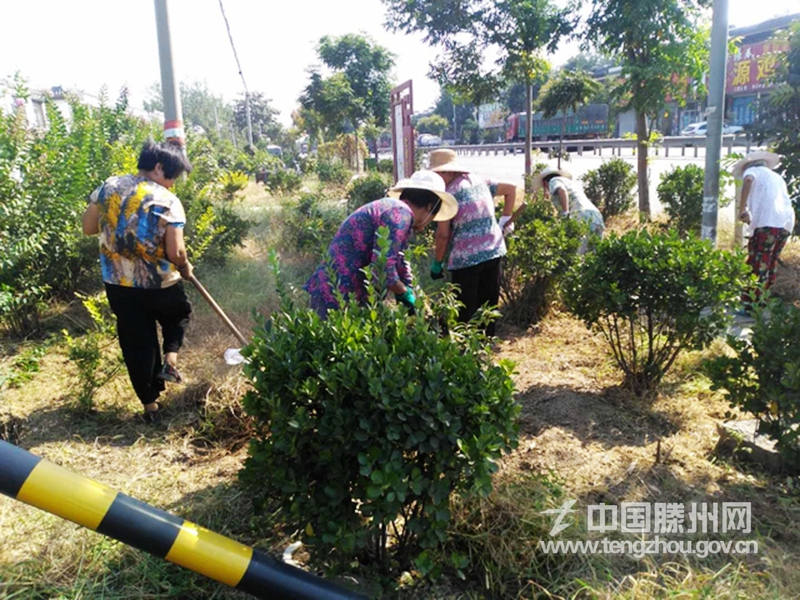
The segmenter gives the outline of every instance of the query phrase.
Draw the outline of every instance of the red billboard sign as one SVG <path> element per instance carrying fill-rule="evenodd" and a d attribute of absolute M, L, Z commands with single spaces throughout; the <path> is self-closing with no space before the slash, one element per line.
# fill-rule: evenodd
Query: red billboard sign
<path fill-rule="evenodd" d="M 727 66 L 726 93 L 753 92 L 773 88 L 772 77 L 775 72 L 780 55 L 788 50 L 788 41 L 765 41 L 752 44 L 744 44 L 733 54 L 728 57 Z"/>

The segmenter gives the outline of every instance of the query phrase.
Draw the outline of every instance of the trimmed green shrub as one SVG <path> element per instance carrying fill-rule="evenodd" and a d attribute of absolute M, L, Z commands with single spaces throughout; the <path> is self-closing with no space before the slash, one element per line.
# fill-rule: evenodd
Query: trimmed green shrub
<path fill-rule="evenodd" d="M 352 211 L 365 204 L 378 199 L 385 197 L 387 190 L 391 184 L 386 176 L 376 172 L 371 172 L 355 179 L 351 183 L 347 192 L 349 210 Z"/>
<path fill-rule="evenodd" d="M 345 184 L 350 179 L 351 173 L 347 167 L 342 162 L 336 161 L 329 161 L 317 160 L 316 170 L 319 180 L 326 183 Z"/>
<path fill-rule="evenodd" d="M 603 163 L 599 168 L 588 171 L 582 178 L 586 195 L 597 207 L 605 219 L 625 212 L 632 208 L 635 198 L 633 191 L 637 184 L 637 175 L 632 165 L 619 158 L 614 158 Z"/>
<path fill-rule="evenodd" d="M 676 229 L 682 237 L 692 234 L 699 236 L 702 222 L 704 175 L 704 170 L 696 165 L 690 164 L 684 167 L 675 167 L 670 171 L 661 175 L 661 179 L 657 189 L 658 198 L 669 218 L 670 225 Z"/>
<path fill-rule="evenodd" d="M 291 193 L 301 188 L 303 181 L 302 176 L 295 171 L 290 169 L 281 168 L 269 173 L 264 184 L 271 193 Z"/>
<path fill-rule="evenodd" d="M 248 176 L 244 173 L 240 171 L 224 171 L 220 177 L 220 183 L 222 190 L 222 197 L 227 202 L 234 202 L 237 198 L 237 194 L 246 188 L 249 182 Z"/>
<path fill-rule="evenodd" d="M 195 264 L 200 264 L 204 261 L 215 264 L 223 264 L 235 247 L 242 245 L 250 227 L 250 222 L 239 216 L 229 201 L 231 197 L 230 188 L 241 183 L 241 178 L 229 175 L 227 171 L 219 166 L 215 151 L 208 139 L 202 136 L 188 138 L 187 152 L 192 162 L 193 168 L 192 173 L 178 180 L 172 190 L 180 199 L 184 207 L 187 218 L 185 233 L 187 248 L 190 258 Z"/>
<path fill-rule="evenodd" d="M 307 193 L 302 195 L 299 199 L 287 198 L 281 202 L 281 211 L 279 220 L 281 230 L 280 235 L 281 241 L 280 246 L 282 250 L 299 254 L 309 254 L 315 257 L 322 254 L 346 216 L 348 210 L 344 204 L 331 202 L 319 194 Z"/>
<path fill-rule="evenodd" d="M 394 163 L 393 159 L 380 159 L 377 164 L 377 168 L 378 172 L 390 175 L 393 175 Z"/>
<path fill-rule="evenodd" d="M 582 237 L 586 232 L 587 226 L 579 220 L 561 219 L 556 216 L 549 201 L 539 200 L 529 204 L 515 220 L 515 234 L 506 238 L 508 250 L 501 274 L 501 297 L 504 317 L 516 325 L 526 327 L 538 321 L 547 314 L 561 278 L 577 260 Z"/>
<path fill-rule="evenodd" d="M 451 292 L 429 305 L 424 296 L 417 300 L 417 316 L 409 316 L 406 308 L 383 301 L 385 259 L 389 244 L 386 228 L 379 233 L 379 256 L 374 271 L 368 270 L 369 303 L 363 307 L 345 303 L 322 320 L 316 312 L 293 304 L 279 282 L 281 306 L 255 334 L 253 341 L 242 353 L 250 359 L 245 371 L 253 387 L 243 401 L 257 428 L 241 478 L 259 501 L 276 500 L 289 523 L 298 529 L 304 542 L 323 551 L 336 549 L 341 557 L 355 553 L 385 562 L 390 548 L 398 558 L 410 558 L 421 548 L 432 548 L 445 540 L 451 517 L 449 503 L 452 492 L 488 494 L 492 488 L 492 474 L 497 471 L 497 460 L 517 445 L 519 409 L 513 399 L 512 364 L 504 360 L 493 365 L 491 342 L 476 325 L 456 323 L 457 306 Z"/>
<path fill-rule="evenodd" d="M 565 300 L 570 310 L 588 325 L 600 331 L 608 343 L 615 361 L 624 374 L 625 383 L 639 397 L 654 389 L 668 370 L 681 350 L 704 348 L 722 331 L 726 321 L 726 309 L 737 303 L 749 270 L 742 255 L 714 250 L 709 242 L 692 238 L 682 241 L 676 233 L 660 234 L 632 231 L 619 238 L 613 234 L 599 243 L 594 251 L 566 277 Z"/>
<path fill-rule="evenodd" d="M 720 356 L 706 363 L 714 388 L 724 390 L 731 405 L 756 416 L 759 421 L 759 431 L 774 440 L 789 469 L 800 470 L 800 346 L 797 342 L 800 337 L 800 310 L 773 297 L 766 301 L 765 308 L 756 309 L 756 321 L 752 328 L 752 338 L 748 341 L 729 337 L 728 342 L 735 352 L 734 356 Z"/>

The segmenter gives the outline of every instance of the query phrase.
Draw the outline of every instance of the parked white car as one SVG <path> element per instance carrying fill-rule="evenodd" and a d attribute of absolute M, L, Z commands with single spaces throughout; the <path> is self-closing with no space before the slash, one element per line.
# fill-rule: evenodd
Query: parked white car
<path fill-rule="evenodd" d="M 442 141 L 440 137 L 432 134 L 420 134 L 418 138 L 418 145 L 423 147 L 442 146 Z"/>
<path fill-rule="evenodd" d="M 680 131 L 682 136 L 707 136 L 707 122 L 698 122 L 688 125 L 684 130 Z M 723 135 L 742 133 L 743 129 L 740 125 L 729 125 L 723 124 Z"/>

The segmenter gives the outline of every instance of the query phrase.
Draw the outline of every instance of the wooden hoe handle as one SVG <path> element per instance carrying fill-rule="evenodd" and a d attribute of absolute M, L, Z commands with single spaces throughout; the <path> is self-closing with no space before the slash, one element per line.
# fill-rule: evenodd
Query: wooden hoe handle
<path fill-rule="evenodd" d="M 243 346 L 249 343 L 247 339 L 242 334 L 208 292 L 192 273 L 189 279 L 201 295 L 208 303 L 220 318 L 240 342 Z"/>

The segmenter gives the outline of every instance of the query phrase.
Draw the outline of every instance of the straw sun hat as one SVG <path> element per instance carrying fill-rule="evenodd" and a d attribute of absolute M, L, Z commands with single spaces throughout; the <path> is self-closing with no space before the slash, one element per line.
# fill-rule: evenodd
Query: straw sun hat
<path fill-rule="evenodd" d="M 754 151 L 749 154 L 734 164 L 732 168 L 732 173 L 736 179 L 741 179 L 745 169 L 753 163 L 756 162 L 764 161 L 769 169 L 773 169 L 780 163 L 781 156 L 775 153 L 767 151 Z"/>
<path fill-rule="evenodd" d="M 551 175 L 555 175 L 567 178 L 572 180 L 572 174 L 565 170 L 552 167 L 548 167 L 543 170 L 534 176 L 533 185 L 535 190 L 541 189 L 543 186 L 543 179 Z"/>
<path fill-rule="evenodd" d="M 441 176 L 430 170 L 421 170 L 413 173 L 410 178 L 401 179 L 397 184 L 388 191 L 388 196 L 394 198 L 399 198 L 403 190 L 407 188 L 426 190 L 434 193 L 441 199 L 441 207 L 432 221 L 448 221 L 457 215 L 458 207 L 455 197 L 445 191 L 446 186 Z"/>
<path fill-rule="evenodd" d="M 469 169 L 459 164 L 457 159 L 457 155 L 455 151 L 451 149 L 438 149 L 431 152 L 429 158 L 429 169 L 435 172 L 470 173 Z"/>

